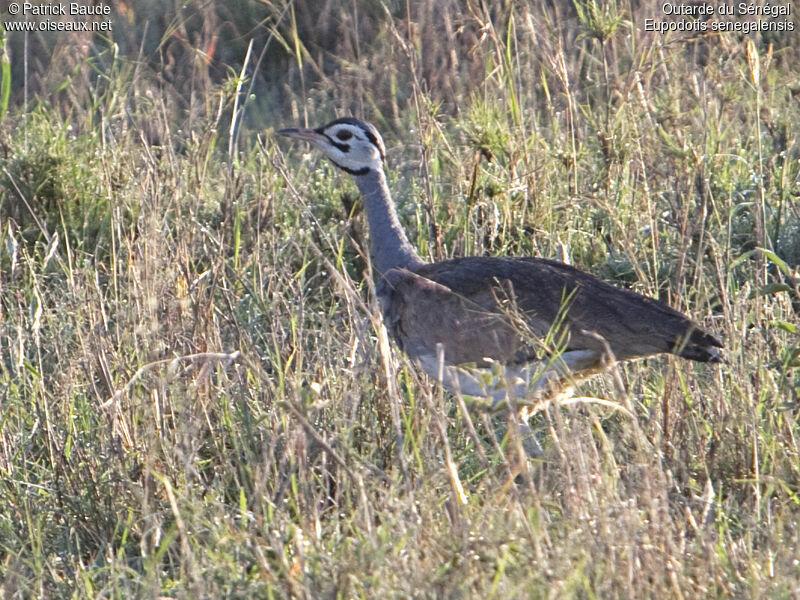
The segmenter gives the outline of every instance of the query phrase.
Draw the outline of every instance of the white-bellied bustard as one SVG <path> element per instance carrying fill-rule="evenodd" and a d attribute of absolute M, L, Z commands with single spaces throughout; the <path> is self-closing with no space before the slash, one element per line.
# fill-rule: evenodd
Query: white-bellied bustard
<path fill-rule="evenodd" d="M 721 343 L 687 316 L 654 299 L 614 287 L 585 272 L 556 261 L 529 257 L 466 257 L 431 263 L 423 261 L 410 243 L 398 219 L 384 172 L 384 143 L 374 125 L 352 118 L 341 118 L 317 129 L 289 128 L 277 133 L 312 143 L 335 165 L 350 174 L 364 197 L 370 233 L 372 261 L 378 277 L 376 289 L 386 327 L 402 350 L 420 365 L 426 373 L 450 389 L 467 395 L 493 398 L 494 402 L 509 396 L 523 401 L 605 369 L 611 362 L 666 353 L 701 362 L 721 362 Z M 555 357 L 539 342 L 549 336 L 559 344 Z M 524 423 L 528 416 L 524 407 L 521 413 Z"/>

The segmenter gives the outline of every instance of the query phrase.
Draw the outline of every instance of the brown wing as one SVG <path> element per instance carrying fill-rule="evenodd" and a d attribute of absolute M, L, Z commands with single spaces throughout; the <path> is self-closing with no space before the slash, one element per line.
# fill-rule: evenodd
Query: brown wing
<path fill-rule="evenodd" d="M 566 350 L 593 350 L 604 354 L 606 342 L 618 360 L 666 352 L 701 361 L 718 361 L 720 342 L 682 314 L 657 301 L 607 284 L 588 274 L 558 262 L 540 259 L 511 257 L 501 258 L 469 257 L 421 266 L 415 271 L 391 270 L 378 290 L 384 307 L 386 324 L 403 349 L 412 357 L 435 353 L 437 344 L 444 344 L 446 360 L 452 364 L 473 362 L 481 365 L 486 357 L 508 365 L 532 359 L 537 353 L 529 334 L 543 339 L 558 320 L 567 339 Z M 518 314 L 525 323 L 523 328 L 507 314 Z"/>
<path fill-rule="evenodd" d="M 383 308 L 385 324 L 402 349 L 413 358 L 425 355 L 437 356 L 437 345 L 443 344 L 447 362 L 451 364 L 475 363 L 479 366 L 486 366 L 486 357 L 504 364 L 525 362 L 535 357 L 535 352 L 529 347 L 491 297 L 486 298 L 483 293 L 463 294 L 424 276 L 405 269 L 394 269 L 385 276 L 384 284 L 379 287 L 378 292 Z M 546 332 L 546 323 L 539 325 Z"/>

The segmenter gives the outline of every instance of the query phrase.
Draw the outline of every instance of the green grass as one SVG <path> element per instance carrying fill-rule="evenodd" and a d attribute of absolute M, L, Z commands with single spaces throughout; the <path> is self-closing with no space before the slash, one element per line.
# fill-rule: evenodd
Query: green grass
<path fill-rule="evenodd" d="M 492 14 L 451 1 L 384 9 L 367 1 L 312 8 L 234 1 L 121 14 L 111 40 L 95 39 L 88 55 L 65 52 L 75 38 L 33 39 L 27 113 L 23 109 L 18 52 L 9 64 L 16 88 L 0 130 L 0 526 L 0 589 L 5 597 L 509 598 L 792 597 L 800 593 L 800 463 L 798 441 L 799 182 L 797 33 L 754 38 L 749 58 L 745 41 L 730 34 L 692 39 L 643 32 L 650 9 L 623 2 L 559 4 L 557 11 L 512 3 Z M 351 181 L 304 147 L 279 144 L 274 129 L 351 113 L 373 120 L 387 140 L 389 182 L 413 243 L 432 260 L 468 254 L 553 256 L 566 247 L 575 265 L 687 311 L 724 340 L 728 363 L 717 367 L 661 357 L 625 364 L 580 386 L 576 395 L 607 399 L 625 410 L 590 400 L 548 408 L 531 420 L 543 434 L 545 458 L 532 464 L 529 483 L 517 476 L 516 454 L 489 417 L 438 388 L 382 337 L 364 255 L 369 235 Z M 255 39 L 249 73 L 261 55 L 261 74 L 235 91 L 250 36 Z M 212 60 L 197 57 L 181 39 L 210 51 L 220 34 Z M 241 127 L 234 157 L 227 152 L 232 122 Z"/>

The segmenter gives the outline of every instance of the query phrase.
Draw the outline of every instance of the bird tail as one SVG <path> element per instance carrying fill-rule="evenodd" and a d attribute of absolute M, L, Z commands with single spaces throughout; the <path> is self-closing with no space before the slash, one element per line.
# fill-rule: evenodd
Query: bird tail
<path fill-rule="evenodd" d="M 726 362 L 720 350 L 723 346 L 717 338 L 697 327 L 693 327 L 683 336 L 675 341 L 673 345 L 673 353 L 681 357 L 701 362 L 720 363 Z"/>

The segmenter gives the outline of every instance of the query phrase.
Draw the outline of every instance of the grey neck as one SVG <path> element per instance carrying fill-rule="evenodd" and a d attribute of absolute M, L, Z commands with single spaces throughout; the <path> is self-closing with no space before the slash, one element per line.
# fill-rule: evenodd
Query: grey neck
<path fill-rule="evenodd" d="M 373 264 L 379 273 L 383 274 L 394 268 L 414 268 L 425 264 L 410 243 L 398 219 L 393 201 L 390 196 L 384 171 L 370 169 L 366 174 L 354 176 L 355 181 L 364 198 L 369 224 Z"/>

